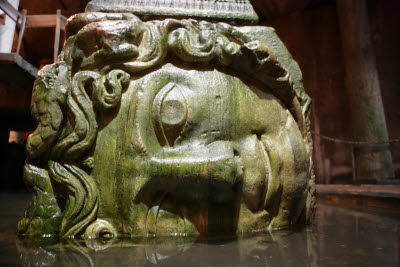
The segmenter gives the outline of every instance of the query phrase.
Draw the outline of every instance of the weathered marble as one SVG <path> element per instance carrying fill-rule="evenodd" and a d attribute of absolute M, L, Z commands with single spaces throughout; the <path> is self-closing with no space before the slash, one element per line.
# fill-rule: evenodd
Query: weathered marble
<path fill-rule="evenodd" d="M 28 139 L 25 169 L 25 181 L 34 194 L 34 200 L 18 226 L 19 235 L 58 235 L 62 237 L 109 238 L 119 235 L 135 236 L 194 235 L 218 235 L 279 229 L 304 225 L 312 221 L 315 204 L 315 190 L 309 129 L 310 100 L 304 91 L 300 69 L 273 30 L 267 27 L 234 27 L 225 23 L 211 23 L 206 21 L 169 19 L 144 22 L 134 15 L 127 13 L 93 13 L 77 14 L 69 19 L 67 26 L 67 40 L 57 63 L 45 67 L 39 74 L 34 87 L 32 99 L 32 113 L 39 126 Z"/>
<path fill-rule="evenodd" d="M 258 18 L 249 0 L 154 0 L 93 0 L 87 5 L 86 12 L 129 12 L 147 20 L 152 19 L 169 18 L 173 17 L 186 18 L 205 19 L 219 22 L 223 21 L 236 24 L 257 24 Z"/>

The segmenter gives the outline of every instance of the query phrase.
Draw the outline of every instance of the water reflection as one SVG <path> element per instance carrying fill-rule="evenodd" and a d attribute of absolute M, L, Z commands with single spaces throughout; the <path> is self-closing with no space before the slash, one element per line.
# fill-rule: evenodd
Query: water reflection
<path fill-rule="evenodd" d="M 46 239 L 33 241 L 21 239 L 17 240 L 17 246 L 23 266 L 53 266 L 57 265 L 72 266 L 144 266 L 156 264 L 175 266 L 179 265 L 210 266 L 245 264 L 257 264 L 262 263 L 266 266 L 283 266 L 297 262 L 300 257 L 307 266 L 316 266 L 316 251 L 317 245 L 315 233 L 310 229 L 302 232 L 259 233 L 252 235 L 237 238 L 199 239 L 192 237 L 177 237 L 141 239 L 137 238 L 127 239 L 101 240 L 66 240 L 60 243 L 56 240 Z"/>
<path fill-rule="evenodd" d="M 0 265 L 50 266 L 149 266 L 157 264 L 164 266 L 313 266 L 400 266 L 400 215 L 395 214 L 364 212 L 322 204 L 318 204 L 317 213 L 314 226 L 299 231 L 268 233 L 257 233 L 236 238 L 212 238 L 207 240 L 193 237 L 155 238 L 141 238 L 106 240 L 67 240 L 62 242 L 49 238 L 38 240 L 17 239 L 15 235 L 15 226 L 20 217 L 15 209 L 23 211 L 25 207 L 18 204 L 20 199 L 8 197 L 6 201 L 15 203 L 14 206 L 4 204 L 0 210 L 0 249 Z"/>

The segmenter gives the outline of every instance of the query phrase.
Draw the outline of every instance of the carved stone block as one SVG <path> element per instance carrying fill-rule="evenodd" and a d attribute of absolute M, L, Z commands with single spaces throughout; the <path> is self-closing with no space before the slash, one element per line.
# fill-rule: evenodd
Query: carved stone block
<path fill-rule="evenodd" d="M 25 181 L 34 193 L 34 201 L 17 227 L 20 235 L 49 235 L 96 237 L 172 235 L 219 235 L 287 228 L 298 225 L 305 225 L 311 221 L 315 205 L 315 189 L 311 155 L 311 142 L 309 127 L 310 100 L 304 91 L 299 68 L 273 30 L 267 27 L 235 27 L 225 23 L 214 23 L 189 19 L 169 19 L 144 22 L 134 15 L 127 13 L 92 13 L 77 14 L 68 20 L 66 43 L 57 63 L 47 66 L 39 72 L 32 95 L 32 113 L 38 124 L 36 131 L 29 137 L 27 145 L 28 158 L 25 165 Z"/>

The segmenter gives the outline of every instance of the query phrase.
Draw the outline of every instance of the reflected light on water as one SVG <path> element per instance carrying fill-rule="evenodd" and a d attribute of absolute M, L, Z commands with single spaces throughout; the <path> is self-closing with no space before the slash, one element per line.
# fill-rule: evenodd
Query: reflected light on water
<path fill-rule="evenodd" d="M 3 219 L 0 223 L 0 265 L 49 266 L 145 266 L 157 264 L 167 266 L 339 266 L 399 266 L 399 236 L 400 215 L 379 214 L 364 212 L 323 204 L 318 204 L 316 219 L 313 226 L 300 230 L 269 233 L 256 233 L 238 237 L 211 238 L 207 239 L 188 236 L 111 239 L 94 239 L 84 240 L 74 239 L 59 241 L 53 238 L 42 238 L 38 240 L 17 238 L 15 234 L 16 224 L 21 217 L 30 195 L 0 195 L 1 210 L 0 215 Z M 5 203 L 12 201 L 16 204 L 9 208 Z"/>

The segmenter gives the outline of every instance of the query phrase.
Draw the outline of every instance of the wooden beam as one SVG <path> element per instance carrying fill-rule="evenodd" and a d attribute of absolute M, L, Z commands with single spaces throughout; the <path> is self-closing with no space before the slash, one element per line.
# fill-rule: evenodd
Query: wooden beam
<path fill-rule="evenodd" d="M 27 11 L 25 8 L 23 11 L 22 23 L 21 24 L 19 35 L 17 49 L 17 54 L 20 54 L 21 49 L 22 45 L 23 38 L 26 25 Z"/>
<path fill-rule="evenodd" d="M 55 29 L 55 33 L 54 48 L 53 61 L 54 63 L 57 62 L 57 59 L 59 51 L 60 34 L 61 18 L 61 10 L 59 9 L 58 8 L 57 13 Z"/>
<path fill-rule="evenodd" d="M 21 73 L 25 74 L 26 75 L 32 79 L 32 86 L 38 71 L 38 69 L 22 58 L 19 54 L 15 53 L 0 53 L 0 68 L 0 73 L 0 81 L 8 81 L 12 83 L 15 83 L 22 80 L 21 79 L 20 74 L 17 74 L 17 79 L 13 80 L 14 75 L 11 75 L 11 70 L 9 66 L 6 66 L 10 64 L 15 66 L 19 68 Z M 1 70 L 1 66 L 5 68 Z M 7 71 L 8 68 L 8 73 Z"/>
<path fill-rule="evenodd" d="M 22 22 L 22 14 L 15 8 L 6 0 L 0 0 L 0 9 L 4 11 L 12 20 L 16 22 L 18 26 L 20 26 Z"/>
<path fill-rule="evenodd" d="M 49 15 L 28 15 L 27 18 L 27 23 L 26 28 L 39 28 L 52 27 L 56 27 L 57 23 L 57 14 L 53 14 Z M 67 20 L 66 16 L 60 15 L 60 29 L 65 31 L 65 27 Z"/>

